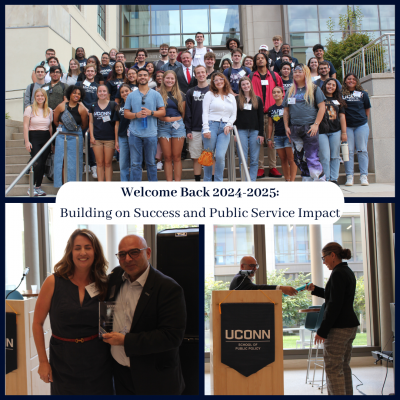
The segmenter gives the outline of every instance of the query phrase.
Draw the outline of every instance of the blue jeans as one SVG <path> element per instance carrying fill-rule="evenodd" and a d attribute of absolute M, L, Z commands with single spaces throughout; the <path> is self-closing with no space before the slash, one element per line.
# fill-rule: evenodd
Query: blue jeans
<path fill-rule="evenodd" d="M 64 158 L 64 140 L 66 136 L 67 142 L 67 182 L 76 181 L 76 136 L 64 135 L 61 132 L 55 139 L 54 173 L 54 187 L 62 187 L 62 169 Z M 83 139 L 81 127 L 75 132 L 70 131 L 62 124 L 62 132 L 73 133 L 78 133 L 79 141 L 79 181 L 82 181 L 83 157 Z"/>
<path fill-rule="evenodd" d="M 358 157 L 359 167 L 360 171 L 360 175 L 368 175 L 368 165 L 369 161 L 367 148 L 369 132 L 369 127 L 367 122 L 365 124 L 355 128 L 347 127 L 347 133 L 349 153 L 349 162 L 344 162 L 346 175 L 354 175 L 354 150 L 356 149 Z"/>
<path fill-rule="evenodd" d="M 215 170 L 214 181 L 223 181 L 223 174 L 225 166 L 225 158 L 227 150 L 230 140 L 230 134 L 226 135 L 224 133 L 224 127 L 226 126 L 226 122 L 218 121 L 209 121 L 209 127 L 211 134 L 211 139 L 206 139 L 203 134 L 203 145 L 205 150 L 209 150 L 214 152 L 215 162 Z M 212 166 L 204 167 L 204 181 L 212 181 Z"/>
<path fill-rule="evenodd" d="M 128 137 L 119 137 L 118 139 L 120 152 L 119 153 L 120 175 L 120 179 L 124 182 L 129 181 L 130 174 L 129 171 L 131 163 L 130 156 L 130 149 L 129 144 Z"/>
<path fill-rule="evenodd" d="M 131 159 L 131 164 L 130 181 L 142 181 L 142 173 L 143 151 L 147 168 L 147 173 L 148 181 L 157 181 L 157 169 L 155 161 L 155 157 L 157 150 L 157 137 L 147 137 L 143 138 L 135 136 L 131 134 L 129 137 L 129 144 Z"/>
<path fill-rule="evenodd" d="M 239 129 L 238 132 L 245 157 L 246 157 L 246 162 L 248 157 L 250 158 L 250 170 L 249 170 L 251 181 L 256 181 L 258 168 L 258 162 L 260 149 L 260 145 L 257 141 L 259 130 Z M 239 150 L 237 150 L 239 157 L 239 169 L 241 174 L 241 166 L 242 162 Z"/>
<path fill-rule="evenodd" d="M 327 181 L 337 181 L 339 176 L 340 158 L 341 130 L 333 133 L 319 134 L 319 156 Z"/>
<path fill-rule="evenodd" d="M 168 139 L 173 138 L 177 138 L 186 137 L 186 133 L 185 126 L 182 119 L 172 122 L 167 122 L 158 120 L 157 131 L 158 129 L 158 135 L 157 133 L 158 138 L 166 138 Z M 172 126 L 176 121 L 179 125 L 178 129 L 176 129 Z"/>

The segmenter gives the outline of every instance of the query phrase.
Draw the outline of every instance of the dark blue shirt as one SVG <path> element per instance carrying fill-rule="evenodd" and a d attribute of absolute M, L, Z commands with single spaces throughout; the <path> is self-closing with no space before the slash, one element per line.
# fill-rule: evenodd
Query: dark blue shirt
<path fill-rule="evenodd" d="M 284 108 L 282 105 L 278 106 L 275 104 L 268 109 L 268 116 L 273 119 L 272 120 L 275 126 L 275 136 L 279 136 L 281 137 L 286 135 L 283 119 L 283 116 Z"/>
<path fill-rule="evenodd" d="M 115 140 L 115 123 L 112 115 L 116 112 L 113 113 L 111 107 L 111 100 L 105 109 L 102 110 L 97 103 L 92 107 L 89 108 L 89 113 L 93 114 L 93 132 L 95 140 L 101 140 L 105 141 L 110 140 Z M 104 122 L 103 120 L 104 117 L 109 117 L 111 120 Z"/>
<path fill-rule="evenodd" d="M 325 81 L 320 80 L 322 79 L 318 79 L 313 82 L 313 83 L 321 88 L 322 88 L 323 85 Z M 335 80 L 340 91 L 342 90 L 342 86 L 338 80 L 336 78 Z"/>
<path fill-rule="evenodd" d="M 119 121 L 118 134 L 119 137 L 127 137 L 127 131 L 129 126 L 130 120 L 125 118 L 124 115 L 124 106 L 125 104 L 122 99 L 119 110 L 114 113 L 114 119 L 113 117 L 114 122 Z"/>
<path fill-rule="evenodd" d="M 76 86 L 82 86 L 85 91 L 85 97 L 83 101 L 84 106 L 89 109 L 91 105 L 97 103 L 98 99 L 97 94 L 97 89 L 99 85 L 98 83 L 94 82 L 90 83 L 90 86 L 87 86 L 83 85 L 83 82 L 78 82 L 77 81 Z"/>
<path fill-rule="evenodd" d="M 115 80 L 110 80 L 106 82 L 106 86 L 108 87 L 110 95 L 110 100 L 115 100 L 119 87 L 124 83 L 123 80 L 124 79 L 113 79 Z"/>
<path fill-rule="evenodd" d="M 368 93 L 364 91 L 361 91 L 361 97 L 354 96 L 354 92 L 350 92 L 350 95 L 343 96 L 343 98 L 346 102 L 347 106 L 345 109 L 346 121 L 346 125 L 349 127 L 355 128 L 363 125 L 369 121 L 366 115 L 365 110 L 371 108 L 371 104 L 369 98 Z"/>
<path fill-rule="evenodd" d="M 99 72 L 103 75 L 104 81 L 106 81 L 108 74 L 112 71 L 112 67 L 113 66 L 109 65 L 105 67 L 104 66 L 100 66 Z"/>
<path fill-rule="evenodd" d="M 180 117 L 182 116 L 179 110 L 176 102 L 169 96 L 167 100 L 166 115 L 164 116 L 169 117 Z M 184 93 L 182 92 L 181 91 L 182 101 L 186 101 L 186 98 Z"/>
<path fill-rule="evenodd" d="M 250 75 L 251 71 L 248 67 L 241 67 L 238 69 L 231 68 L 233 69 L 228 68 L 224 70 L 224 74 L 227 78 L 230 83 L 232 89 L 234 93 L 238 94 L 239 92 L 239 82 L 242 77 Z M 230 71 L 230 76 L 229 74 Z"/>

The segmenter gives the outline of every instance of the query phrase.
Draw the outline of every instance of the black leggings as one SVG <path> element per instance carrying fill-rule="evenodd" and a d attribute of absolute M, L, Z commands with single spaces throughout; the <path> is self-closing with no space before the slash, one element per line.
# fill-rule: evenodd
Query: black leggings
<path fill-rule="evenodd" d="M 40 150 L 50 138 L 50 131 L 49 130 L 45 131 L 29 131 L 29 140 L 32 146 L 31 153 L 31 158 L 33 158 Z M 33 165 L 34 177 L 34 184 L 36 188 L 41 186 L 45 169 L 45 164 L 48 156 L 50 152 L 50 145 L 42 154 L 38 159 Z"/>

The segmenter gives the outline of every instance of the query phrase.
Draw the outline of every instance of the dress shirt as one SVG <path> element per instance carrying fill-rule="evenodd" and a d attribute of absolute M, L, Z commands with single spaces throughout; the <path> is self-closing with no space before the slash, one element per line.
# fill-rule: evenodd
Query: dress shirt
<path fill-rule="evenodd" d="M 133 282 L 131 282 L 127 273 L 125 271 L 122 277 L 123 283 L 117 298 L 114 317 L 113 330 L 115 332 L 120 332 L 125 334 L 130 331 L 135 310 L 148 276 L 150 269 L 149 265 L 144 273 L 139 278 Z M 124 346 L 111 346 L 111 353 L 113 357 L 120 365 L 130 367 L 130 360 L 125 353 Z M 126 328 L 124 333 L 122 331 Z"/>
<path fill-rule="evenodd" d="M 210 132 L 209 125 L 209 121 L 222 121 L 227 123 L 227 126 L 232 126 L 236 119 L 237 109 L 235 97 L 231 94 L 225 95 L 223 101 L 220 95 L 215 96 L 213 92 L 209 91 L 204 97 L 203 104 L 203 133 Z"/>

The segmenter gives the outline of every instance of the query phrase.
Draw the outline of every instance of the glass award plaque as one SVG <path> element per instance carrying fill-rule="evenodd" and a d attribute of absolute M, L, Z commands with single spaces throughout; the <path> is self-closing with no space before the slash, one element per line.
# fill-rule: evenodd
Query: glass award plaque
<path fill-rule="evenodd" d="M 106 301 L 99 303 L 99 337 L 102 338 L 103 334 L 113 332 L 114 318 L 116 305 L 116 301 Z"/>

